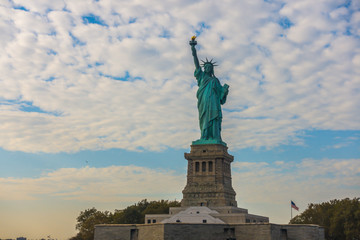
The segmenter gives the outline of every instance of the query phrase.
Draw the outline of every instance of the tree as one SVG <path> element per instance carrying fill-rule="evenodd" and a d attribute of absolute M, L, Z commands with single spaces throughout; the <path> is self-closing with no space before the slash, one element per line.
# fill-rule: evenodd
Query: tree
<path fill-rule="evenodd" d="M 180 205 L 180 203 L 176 201 L 160 200 L 162 201 L 154 201 L 150 202 L 147 206 L 143 211 L 143 215 L 145 216 L 147 214 L 165 214 L 169 213 L 169 208 L 172 207 L 179 207 Z"/>
<path fill-rule="evenodd" d="M 77 219 L 76 229 L 80 232 L 75 236 L 68 240 L 94 240 L 94 226 L 98 224 L 140 224 L 144 223 L 145 219 L 145 214 L 165 214 L 169 212 L 169 207 L 179 207 L 181 202 L 175 201 L 170 201 L 166 200 L 154 201 L 149 202 L 145 199 L 128 207 L 122 210 L 116 210 L 112 213 L 108 211 L 103 212 L 99 211 L 94 208 L 88 209 L 81 212 Z"/>
<path fill-rule="evenodd" d="M 130 206 L 120 211 L 116 209 L 113 218 L 113 223 L 122 224 L 140 224 L 144 223 L 146 214 L 167 214 L 169 211 L 169 207 L 179 207 L 181 202 L 175 201 L 170 201 L 166 200 L 154 201 L 149 202 L 145 199 L 135 204 Z"/>
<path fill-rule="evenodd" d="M 327 240 L 360 240 L 360 198 L 349 199 L 348 197 L 344 199 L 340 200 L 335 199 L 328 202 L 317 204 L 310 203 L 307 209 L 301 214 L 291 219 L 290 224 L 317 224 L 325 228 L 325 236 Z"/>
<path fill-rule="evenodd" d="M 77 219 L 76 229 L 80 231 L 79 232 L 76 236 L 72 238 L 72 240 L 76 240 L 80 238 L 82 240 L 90 240 L 94 239 L 94 227 L 96 224 L 100 224 L 111 223 L 112 221 L 113 214 L 107 211 L 103 212 L 99 211 L 94 208 L 92 208 L 81 212 Z"/>

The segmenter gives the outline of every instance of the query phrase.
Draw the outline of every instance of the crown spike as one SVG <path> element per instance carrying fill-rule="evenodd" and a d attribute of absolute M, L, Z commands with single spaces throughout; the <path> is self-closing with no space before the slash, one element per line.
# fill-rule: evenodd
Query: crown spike
<path fill-rule="evenodd" d="M 202 64 L 200 65 L 205 66 L 207 64 L 209 64 L 213 66 L 219 66 L 215 64 L 218 62 L 213 62 L 213 58 L 209 61 L 207 57 L 206 56 L 206 61 L 205 61 L 201 59 Z"/>

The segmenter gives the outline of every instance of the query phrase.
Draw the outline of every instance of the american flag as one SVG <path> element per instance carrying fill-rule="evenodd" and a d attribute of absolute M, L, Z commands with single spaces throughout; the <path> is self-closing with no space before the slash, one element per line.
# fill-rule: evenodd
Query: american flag
<path fill-rule="evenodd" d="M 291 201 L 291 207 L 298 211 L 299 211 L 299 209 L 293 201 Z"/>

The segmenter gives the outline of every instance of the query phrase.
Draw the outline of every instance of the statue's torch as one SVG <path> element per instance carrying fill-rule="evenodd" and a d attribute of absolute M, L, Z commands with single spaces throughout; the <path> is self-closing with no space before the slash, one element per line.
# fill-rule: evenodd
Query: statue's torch
<path fill-rule="evenodd" d="M 189 44 L 192 46 L 193 46 L 197 45 L 197 41 L 195 40 L 196 38 L 195 34 L 194 37 L 193 35 L 190 42 L 189 40 Z"/>

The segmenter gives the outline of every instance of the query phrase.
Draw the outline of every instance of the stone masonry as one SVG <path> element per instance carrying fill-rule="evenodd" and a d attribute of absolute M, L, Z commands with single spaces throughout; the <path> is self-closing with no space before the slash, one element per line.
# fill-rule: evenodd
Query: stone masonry
<path fill-rule="evenodd" d="M 95 240 L 324 240 L 324 229 L 315 225 L 284 225 L 264 223 L 260 224 L 199 224 L 173 223 L 156 223 L 158 224 L 141 225 L 143 224 L 132 225 L 120 224 L 100 225 L 96 225 L 95 230 Z"/>
<path fill-rule="evenodd" d="M 237 203 L 235 199 L 236 194 L 232 186 L 231 173 L 231 163 L 235 158 L 227 152 L 227 147 L 220 144 L 207 144 L 205 145 L 192 145 L 190 153 L 185 153 L 185 157 L 188 161 L 187 183 L 183 191 L 183 198 L 181 203 L 182 207 L 193 206 L 205 206 L 209 207 L 226 206 L 237 206 Z"/>
<path fill-rule="evenodd" d="M 158 223 L 171 223 L 175 222 L 192 223 L 197 223 L 208 222 L 212 218 L 227 224 L 250 223 L 268 223 L 270 218 L 247 213 L 247 209 L 238 208 L 235 198 L 236 194 L 232 186 L 231 167 L 234 157 L 227 152 L 227 147 L 221 144 L 205 144 L 201 145 L 191 145 L 191 149 L 190 153 L 185 153 L 185 158 L 188 162 L 187 177 L 187 183 L 183 191 L 183 198 L 181 202 L 181 207 L 175 208 L 171 208 L 168 215 L 150 214 L 145 216 L 145 223 L 149 224 Z M 214 211 L 201 219 L 195 216 L 205 213 L 207 208 Z M 195 207 L 197 207 L 197 210 L 188 210 Z"/>
<path fill-rule="evenodd" d="M 235 158 L 232 155 L 228 154 L 226 146 L 219 144 L 206 144 L 202 145 L 192 145 L 190 153 L 185 153 L 185 157 L 188 162 L 188 166 L 187 183 L 183 191 L 182 207 L 171 207 L 168 214 L 150 214 L 145 216 L 145 224 L 104 224 L 95 226 L 95 240 L 216 240 L 324 240 L 324 228 L 314 225 L 287 225 L 271 224 L 268 217 L 249 214 L 247 209 L 238 208 L 235 198 L 236 194 L 232 186 L 231 171 L 231 164 Z"/>

